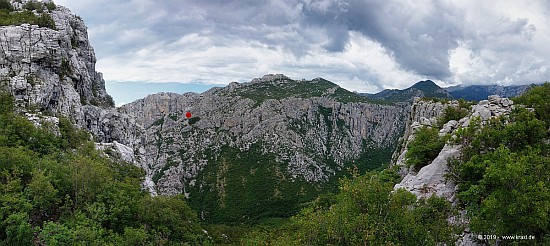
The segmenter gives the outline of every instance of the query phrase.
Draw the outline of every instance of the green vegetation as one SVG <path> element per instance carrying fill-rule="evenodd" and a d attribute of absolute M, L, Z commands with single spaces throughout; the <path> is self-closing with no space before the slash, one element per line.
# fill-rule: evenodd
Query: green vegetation
<path fill-rule="evenodd" d="M 158 119 L 154 121 L 152 125 L 157 126 L 162 126 L 164 123 L 164 115 L 163 117 Z"/>
<path fill-rule="evenodd" d="M 444 146 L 445 142 L 445 138 L 439 136 L 437 128 L 426 127 L 422 127 L 415 132 L 415 137 L 408 145 L 408 150 L 406 154 L 406 164 L 409 166 L 413 166 L 416 171 L 429 164 L 439 153 Z"/>
<path fill-rule="evenodd" d="M 546 111 L 550 100 L 549 84 L 535 87 L 523 95 L 516 99 L 516 104 L 520 102 L 536 109 L 534 113 L 518 106 L 508 117 L 491 120 L 482 127 L 479 120 L 471 122 L 469 127 L 460 130 L 456 141 L 463 145 L 462 159 L 450 163 L 451 172 L 449 176 L 457 182 L 459 186 L 458 196 L 462 207 L 467 209 L 471 220 L 470 227 L 473 233 L 487 235 L 525 235 L 534 236 L 536 240 L 501 241 L 502 244 L 525 245 L 548 245 L 550 241 L 550 220 L 548 216 L 550 212 L 550 150 L 548 140 L 549 134 L 548 130 L 549 124 Z M 494 245 L 495 239 L 488 242 Z"/>
<path fill-rule="evenodd" d="M 530 90 L 518 97 L 513 99 L 516 103 L 522 104 L 535 109 L 535 113 L 537 116 L 537 118 L 545 122 L 547 126 L 550 126 L 550 101 L 548 100 L 550 93 L 550 82 L 546 82 L 540 86 L 532 86 Z"/>
<path fill-rule="evenodd" d="M 207 235 L 203 233 L 196 214 L 189 208 L 182 195 L 169 197 L 164 196 L 150 197 L 140 186 L 143 171 L 132 165 L 119 160 L 111 160 L 102 153 L 96 150 L 93 143 L 88 141 L 89 134 L 76 128 L 68 119 L 60 119 L 59 128 L 60 136 L 56 136 L 51 129 L 53 125 L 44 124 L 40 127 L 36 127 L 26 119 L 13 113 L 13 96 L 6 94 L 0 94 L 0 245 L 157 245 L 208 244 Z"/>
<path fill-rule="evenodd" d="M 177 121 L 180 116 L 180 113 L 176 113 L 178 112 L 169 114 L 169 118 L 173 121 Z"/>
<path fill-rule="evenodd" d="M 200 120 L 200 117 L 193 117 L 189 119 L 188 120 L 189 125 L 192 125 L 196 123 Z"/>
<path fill-rule="evenodd" d="M 72 68 L 69 62 L 69 61 L 64 58 L 63 58 L 60 65 L 60 70 L 59 74 L 60 80 L 63 80 L 66 76 L 71 74 L 72 72 Z"/>
<path fill-rule="evenodd" d="M 251 99 L 255 101 L 255 105 L 258 106 L 268 99 L 273 99 L 280 100 L 293 97 L 298 98 L 327 97 L 332 98 L 342 103 L 359 102 L 365 102 L 384 103 L 386 102 L 373 100 L 348 91 L 329 81 L 319 78 L 311 81 L 299 80 L 281 79 L 271 82 L 261 82 L 249 85 L 245 87 L 241 87 L 237 93 L 238 96 Z"/>
<path fill-rule="evenodd" d="M 447 218 L 455 213 L 449 203 L 443 199 L 434 197 L 419 200 L 412 194 L 404 190 L 392 192 L 394 184 L 398 181 L 398 176 L 392 169 L 380 172 L 373 172 L 362 175 L 358 175 L 355 171 L 351 179 L 345 178 L 340 180 L 339 191 L 336 195 L 329 194 L 320 196 L 310 205 L 289 221 L 274 228 L 259 227 L 246 235 L 240 243 L 244 245 L 408 245 L 417 245 L 420 241 L 424 245 L 435 245 L 442 242 L 452 244 L 454 228 L 448 223 Z"/>
<path fill-rule="evenodd" d="M 243 223 L 254 224 L 268 218 L 287 218 L 297 213 L 304 203 L 311 201 L 322 190 L 321 184 L 310 183 L 298 178 L 291 181 L 292 177 L 286 172 L 286 166 L 275 161 L 275 155 L 262 152 L 259 144 L 254 144 L 246 151 L 224 146 L 221 151 L 219 160 L 210 154 L 210 162 L 199 175 L 197 183 L 193 186 L 187 186 L 187 191 L 194 195 L 189 201 L 190 206 L 196 211 L 203 211 L 203 218 L 210 223 L 222 223 L 230 225 L 235 225 Z"/>
<path fill-rule="evenodd" d="M 10 12 L 14 11 L 14 8 L 8 0 L 0 0 L 0 11 L 4 11 L 9 13 Z"/>
<path fill-rule="evenodd" d="M 44 13 L 44 9 L 48 9 L 52 8 L 51 4 L 44 5 L 43 3 L 39 2 L 28 2 L 23 6 L 23 10 L 17 12 L 8 0 L 0 0 L 0 26 L 16 25 L 20 25 L 26 23 L 33 25 L 37 25 L 40 27 L 46 27 L 52 29 L 56 29 L 55 23 L 49 14 Z M 37 12 L 38 16 L 32 12 L 33 10 Z M 54 10 L 56 5 L 53 5 Z"/>
<path fill-rule="evenodd" d="M 444 112 L 442 117 L 438 118 L 438 126 L 442 126 L 446 123 L 452 120 L 456 120 L 457 121 L 468 115 L 470 108 L 474 103 L 475 102 L 470 102 L 463 99 L 459 99 L 458 101 L 459 103 L 458 107 L 449 106 L 444 109 Z"/>

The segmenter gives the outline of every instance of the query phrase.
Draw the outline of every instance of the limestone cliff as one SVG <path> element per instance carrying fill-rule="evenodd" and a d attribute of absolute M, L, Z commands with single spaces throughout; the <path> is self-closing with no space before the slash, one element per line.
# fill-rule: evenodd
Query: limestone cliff
<path fill-rule="evenodd" d="M 405 166 L 407 147 L 408 143 L 415 138 L 415 132 L 421 127 L 435 127 L 436 117 L 440 117 L 443 113 L 443 109 L 447 107 L 458 107 L 458 101 L 452 101 L 445 104 L 415 100 L 411 114 L 411 122 L 407 128 L 404 142 L 401 150 L 394 155 L 399 157 L 391 164 L 401 167 L 401 174 L 403 178 L 401 182 L 395 185 L 394 189 L 398 189 L 402 188 L 413 193 L 419 198 L 427 198 L 433 195 L 445 198 L 455 206 L 458 202 L 456 198 L 457 186 L 453 181 L 448 179 L 447 175 L 449 171 L 448 163 L 454 159 L 459 159 L 463 146 L 456 144 L 452 141 L 448 141 L 436 157 L 427 165 L 423 167 L 417 172 Z M 469 114 L 459 120 L 451 120 L 443 124 L 440 128 L 439 135 L 450 135 L 452 139 L 456 138 L 457 130 L 464 127 L 468 127 L 473 119 L 479 119 L 482 126 L 492 118 L 509 115 L 514 106 L 512 101 L 507 98 L 500 98 L 498 95 L 489 96 L 488 100 L 482 100 L 476 105 L 471 106 Z M 480 245 L 466 229 L 456 245 Z M 449 219 L 461 224 L 467 226 L 468 222 L 464 215 L 466 211 L 461 211 L 462 215 L 454 218 Z"/>
<path fill-rule="evenodd" d="M 310 80 L 293 80 L 283 75 L 267 75 L 242 84 L 232 83 L 224 88 L 214 88 L 202 94 L 190 93 L 185 94 L 163 93 L 152 95 L 119 108 L 114 108 L 112 99 L 106 92 L 102 75 L 95 71 L 96 58 L 88 40 L 86 27 L 81 19 L 62 6 L 54 6 L 51 2 L 13 1 L 14 13 L 29 11 L 42 19 L 36 24 L 17 24 L 0 27 L 0 88 L 14 95 L 18 111 L 38 121 L 46 119 L 56 121 L 55 117 L 68 117 L 77 125 L 91 131 L 99 149 L 111 148 L 119 153 L 119 157 L 142 167 L 146 172 L 145 184 L 153 194 L 185 194 L 194 208 L 201 211 L 201 218 L 222 214 L 235 216 L 227 220 L 266 216 L 285 216 L 299 208 L 299 204 L 310 201 L 318 194 L 335 187 L 337 178 L 351 168 L 372 169 L 388 163 L 397 141 L 403 132 L 409 108 L 406 104 L 377 104 L 321 78 Z M 269 208 L 263 208 L 257 204 L 271 204 Z M 185 117 L 188 111 L 193 117 Z M 265 215 L 266 210 L 274 213 Z"/>
<path fill-rule="evenodd" d="M 30 1 L 11 1 L 15 12 L 30 11 L 37 16 L 44 16 L 53 20 L 53 26 L 45 26 L 27 24 L 4 26 L 0 26 L 0 87 L 14 95 L 18 107 L 20 111 L 44 113 L 71 118 L 76 124 L 91 131 L 98 141 L 105 142 L 117 141 L 129 145 L 140 144 L 135 139 L 141 129 L 133 120 L 115 111 L 112 98 L 107 94 L 102 74 L 95 70 L 96 57 L 88 39 L 86 26 L 81 18 L 71 13 L 69 9 L 62 6 L 49 5 L 48 9 L 42 2 Z M 28 2 L 36 4 L 28 6 Z M 49 0 L 44 3 L 52 4 Z"/>
<path fill-rule="evenodd" d="M 225 88 L 214 88 L 202 94 L 189 93 L 182 95 L 171 93 L 164 93 L 153 95 L 121 107 L 118 111 L 133 116 L 146 129 L 142 137 L 145 141 L 143 157 L 151 176 L 157 174 L 157 183 L 159 192 L 169 194 L 185 192 L 185 187 L 195 184 L 198 174 L 208 163 L 210 158 L 218 158 L 223 146 L 237 148 L 241 151 L 247 151 L 253 144 L 259 144 L 263 154 L 274 154 L 277 161 L 286 165 L 285 169 L 291 179 L 302 178 L 310 182 L 326 182 L 338 172 L 349 168 L 351 164 L 364 168 L 368 165 L 369 159 L 382 150 L 392 150 L 404 127 L 404 116 L 408 114 L 407 107 L 403 105 L 381 105 L 358 101 L 344 101 L 339 93 L 345 93 L 340 87 L 322 79 L 315 79 L 311 81 L 296 81 L 281 75 L 268 75 L 243 84 L 234 83 Z M 309 92 L 319 90 L 319 95 L 301 95 L 298 87 L 303 87 Z M 187 112 L 191 112 L 196 122 L 190 125 L 188 119 L 183 115 Z M 292 95 L 275 95 L 284 92 Z M 346 96 L 354 96 L 353 93 L 347 92 Z M 375 163 L 372 167 L 378 166 L 383 163 Z M 265 97 L 258 96 L 267 93 Z"/>

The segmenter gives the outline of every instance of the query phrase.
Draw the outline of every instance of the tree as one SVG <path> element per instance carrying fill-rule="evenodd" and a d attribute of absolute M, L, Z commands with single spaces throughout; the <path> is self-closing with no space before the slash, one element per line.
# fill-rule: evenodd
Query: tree
<path fill-rule="evenodd" d="M 18 212 L 20 213 L 15 213 L 8 216 L 2 223 L 2 224 L 5 229 L 6 237 L 3 242 L 4 245 L 22 245 L 20 246 L 28 245 L 32 245 L 32 241 L 34 236 L 34 230 L 28 222 L 29 219 L 27 213 Z"/>
<path fill-rule="evenodd" d="M 140 201 L 138 218 L 150 234 L 154 235 L 157 241 L 161 241 L 165 240 L 170 241 L 175 241 L 191 243 L 197 243 L 203 240 L 202 237 L 202 232 L 197 223 L 197 216 L 184 201 L 183 195 L 178 195 L 174 196 L 158 196 L 154 197 L 146 196 Z"/>
<path fill-rule="evenodd" d="M 45 175 L 41 172 L 35 171 L 32 178 L 31 182 L 26 186 L 25 193 L 30 202 L 33 204 L 32 214 L 35 221 L 41 222 L 50 218 L 54 213 L 53 209 L 57 208 L 61 200 L 58 195 L 58 192 L 53 186 Z"/>
<path fill-rule="evenodd" d="M 281 245 L 417 245 L 419 241 L 427 245 L 433 245 L 444 242 L 451 244 L 454 240 L 453 234 L 456 233 L 447 220 L 448 217 L 454 214 L 451 205 L 444 199 L 435 197 L 417 200 L 416 196 L 402 189 L 392 192 L 394 183 L 388 182 L 386 173 L 371 173 L 356 175 L 350 179 L 345 178 L 340 181 L 339 191 L 334 200 L 319 199 L 292 218 L 291 224 L 284 227 L 284 231 L 266 232 L 269 237 L 257 232 L 253 232 L 243 239 L 243 244 L 251 244 L 255 243 Z"/>
<path fill-rule="evenodd" d="M 550 82 L 546 82 L 540 86 L 534 85 L 527 91 L 523 94 L 513 99 L 514 102 L 518 104 L 522 104 L 528 107 L 534 107 L 537 118 L 545 122 L 547 127 L 550 126 Z"/>
<path fill-rule="evenodd" d="M 550 221 L 547 217 L 550 213 L 550 172 L 548 168 L 550 161 L 547 157 L 543 157 L 537 150 L 529 149 L 522 153 L 513 153 L 508 147 L 502 146 L 495 151 L 479 158 L 474 158 L 469 162 L 482 163 L 486 166 L 483 178 L 474 185 L 470 185 L 468 189 L 460 193 L 461 200 L 467 202 L 469 210 L 472 216 L 470 224 L 472 230 L 484 234 L 507 235 L 534 235 L 538 240 L 550 232 Z"/>

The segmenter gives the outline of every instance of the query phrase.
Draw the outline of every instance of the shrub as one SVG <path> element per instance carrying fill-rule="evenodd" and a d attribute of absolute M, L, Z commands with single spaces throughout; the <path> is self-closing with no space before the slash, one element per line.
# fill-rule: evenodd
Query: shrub
<path fill-rule="evenodd" d="M 407 152 L 406 157 L 407 158 L 406 163 L 409 166 L 413 166 L 416 171 L 429 164 L 439 153 L 443 147 L 445 143 L 443 138 L 439 137 L 437 128 L 422 127 L 416 132 L 414 140 L 409 143 Z"/>
<path fill-rule="evenodd" d="M 543 120 L 547 126 L 550 126 L 550 82 L 547 82 L 540 86 L 533 86 L 526 92 L 522 95 L 513 99 L 514 102 L 525 105 L 525 106 L 534 108 L 538 119 Z"/>
<path fill-rule="evenodd" d="M 441 126 L 451 120 L 457 120 L 457 121 L 468 115 L 468 110 L 464 108 L 458 108 L 451 106 L 449 106 L 445 108 L 444 113 L 438 120 L 438 125 Z"/>
<path fill-rule="evenodd" d="M 33 25 L 37 25 L 40 27 L 44 27 L 52 29 L 56 29 L 55 23 L 49 14 L 43 13 L 37 16 L 32 11 L 27 10 L 20 12 L 16 12 L 0 11 L 0 26 L 16 25 L 20 25 L 26 23 Z"/>
<path fill-rule="evenodd" d="M 14 11 L 14 9 L 10 2 L 6 0 L 0 0 L 0 11 L 10 12 Z"/>

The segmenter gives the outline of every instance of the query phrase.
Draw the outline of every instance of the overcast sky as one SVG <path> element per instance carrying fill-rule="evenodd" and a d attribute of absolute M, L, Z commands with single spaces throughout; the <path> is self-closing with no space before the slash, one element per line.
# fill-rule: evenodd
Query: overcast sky
<path fill-rule="evenodd" d="M 441 85 L 498 83 L 503 85 L 537 83 L 550 80 L 550 1 L 546 0 L 273 0 L 92 0 L 53 0 L 58 4 L 68 7 L 85 21 L 98 59 L 97 68 L 108 82 L 171 82 L 217 84 L 226 84 L 232 81 L 244 82 L 268 73 L 282 73 L 295 79 L 323 77 L 353 91 L 374 92 L 389 88 L 405 88 L 420 80 L 431 79 Z"/>

